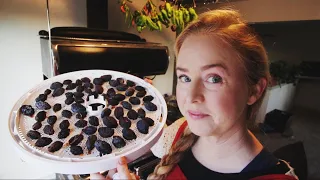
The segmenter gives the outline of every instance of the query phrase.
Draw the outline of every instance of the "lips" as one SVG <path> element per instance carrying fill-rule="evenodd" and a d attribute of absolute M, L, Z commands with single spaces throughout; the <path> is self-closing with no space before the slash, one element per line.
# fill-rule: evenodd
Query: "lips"
<path fill-rule="evenodd" d="M 189 110 L 187 111 L 189 116 L 193 119 L 195 120 L 199 120 L 209 116 L 208 114 L 203 113 L 199 111 L 193 111 Z"/>

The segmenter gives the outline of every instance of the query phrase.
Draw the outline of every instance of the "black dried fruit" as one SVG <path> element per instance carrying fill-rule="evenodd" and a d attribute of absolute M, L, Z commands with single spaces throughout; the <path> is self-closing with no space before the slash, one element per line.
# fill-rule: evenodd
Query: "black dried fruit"
<path fill-rule="evenodd" d="M 105 108 L 101 113 L 101 118 L 103 118 L 109 116 L 111 113 L 111 109 L 107 108 Z"/>
<path fill-rule="evenodd" d="M 83 132 L 88 135 L 90 135 L 94 134 L 97 130 L 98 129 L 94 126 L 89 126 L 85 127 L 83 130 L 82 128 L 82 132 Z"/>
<path fill-rule="evenodd" d="M 133 130 L 129 129 L 123 129 L 122 131 L 123 137 L 127 140 L 132 140 L 137 138 L 137 137 Z"/>
<path fill-rule="evenodd" d="M 59 141 L 57 141 L 53 142 L 48 148 L 48 151 L 51 152 L 55 152 L 61 149 L 63 145 L 63 142 Z"/>
<path fill-rule="evenodd" d="M 115 99 L 111 98 L 112 99 L 107 99 L 108 103 L 108 105 L 115 106 L 119 104 L 119 101 Z"/>
<path fill-rule="evenodd" d="M 103 123 L 108 127 L 111 128 L 115 128 L 119 125 L 118 124 L 115 118 L 108 116 L 109 117 L 104 117 L 103 119 Z"/>
<path fill-rule="evenodd" d="M 136 120 L 138 117 L 138 113 L 134 110 L 132 109 L 128 111 L 127 116 L 129 119 Z"/>
<path fill-rule="evenodd" d="M 80 85 L 78 87 L 77 85 L 76 92 L 83 92 L 85 88 L 84 86 Z"/>
<path fill-rule="evenodd" d="M 119 81 L 115 80 L 110 80 L 109 82 L 110 86 L 115 87 L 119 85 L 120 84 Z"/>
<path fill-rule="evenodd" d="M 121 104 L 123 107 L 124 108 L 128 110 L 131 110 L 132 109 L 132 105 L 128 102 L 126 101 L 122 101 Z"/>
<path fill-rule="evenodd" d="M 119 136 L 113 136 L 112 144 L 117 148 L 121 148 L 125 146 L 126 144 L 126 143 L 123 138 L 122 138 Z"/>
<path fill-rule="evenodd" d="M 40 101 L 39 101 L 35 103 L 35 106 L 40 110 L 49 110 L 51 107 L 51 105 L 46 102 Z"/>
<path fill-rule="evenodd" d="M 22 105 L 20 109 L 20 111 L 23 115 L 30 116 L 30 117 L 34 115 L 35 112 L 33 107 L 30 105 Z"/>
<path fill-rule="evenodd" d="M 73 94 L 75 98 L 82 98 L 84 95 L 84 93 L 80 92 L 74 92 Z"/>
<path fill-rule="evenodd" d="M 49 145 L 52 141 L 52 139 L 47 137 L 41 137 L 36 141 L 35 146 L 39 147 L 43 147 Z"/>
<path fill-rule="evenodd" d="M 104 90 L 102 86 L 100 85 L 95 85 L 95 90 L 98 94 L 102 94 Z"/>
<path fill-rule="evenodd" d="M 71 146 L 70 148 L 70 152 L 74 155 L 79 155 L 83 154 L 83 150 L 82 147 L 78 146 Z"/>
<path fill-rule="evenodd" d="M 106 142 L 101 140 L 97 140 L 94 145 L 97 150 L 102 154 L 110 154 L 112 152 L 112 148 L 111 148 L 110 144 L 109 144 Z"/>
<path fill-rule="evenodd" d="M 58 134 L 58 138 L 61 139 L 63 139 L 69 136 L 70 133 L 70 129 L 62 129 Z"/>
<path fill-rule="evenodd" d="M 92 89 L 94 87 L 92 83 L 85 83 L 84 85 L 85 89 Z"/>
<path fill-rule="evenodd" d="M 54 90 L 52 94 L 53 97 L 57 97 L 61 95 L 65 92 L 65 89 L 63 88 L 58 88 Z"/>
<path fill-rule="evenodd" d="M 106 94 L 107 94 L 108 97 L 111 97 L 115 95 L 116 93 L 116 92 L 113 88 L 109 88 Z"/>
<path fill-rule="evenodd" d="M 107 138 L 113 136 L 114 132 L 114 129 L 107 127 L 100 127 L 98 130 L 99 135 L 104 138 Z"/>
<path fill-rule="evenodd" d="M 59 88 L 63 87 L 63 84 L 59 82 L 55 82 L 50 85 L 50 89 L 54 90 Z"/>
<path fill-rule="evenodd" d="M 65 104 L 68 105 L 72 104 L 75 100 L 73 97 L 69 97 L 65 100 Z"/>
<path fill-rule="evenodd" d="M 111 80 L 112 76 L 110 75 L 104 75 L 100 77 L 104 82 L 107 82 Z"/>
<path fill-rule="evenodd" d="M 75 83 L 77 86 L 81 86 L 83 82 L 79 79 L 77 79 Z"/>
<path fill-rule="evenodd" d="M 119 123 L 122 128 L 130 128 L 131 126 L 131 121 L 126 117 L 122 117 L 119 119 Z"/>
<path fill-rule="evenodd" d="M 138 117 L 143 118 L 145 117 L 146 113 L 142 108 L 139 108 L 137 112 L 138 113 Z"/>
<path fill-rule="evenodd" d="M 130 103 L 134 105 L 139 105 L 140 103 L 140 99 L 136 97 L 130 97 L 129 100 Z"/>
<path fill-rule="evenodd" d="M 87 116 L 87 112 L 81 112 L 77 114 L 76 117 L 78 119 L 83 119 Z"/>
<path fill-rule="evenodd" d="M 43 129 L 44 133 L 50 135 L 54 134 L 54 130 L 52 126 L 50 125 L 46 125 Z"/>
<path fill-rule="evenodd" d="M 86 112 L 86 108 L 81 104 L 79 103 L 75 103 L 71 105 L 71 108 L 72 112 L 76 113 L 85 112 Z"/>
<path fill-rule="evenodd" d="M 87 87 L 84 91 L 89 94 L 93 93 L 92 92 L 92 90 L 88 88 Z"/>
<path fill-rule="evenodd" d="M 90 78 L 86 77 L 82 78 L 81 77 L 81 81 L 84 83 L 90 83 L 91 82 Z"/>
<path fill-rule="evenodd" d="M 131 81 L 132 80 L 127 80 L 126 84 L 130 87 L 131 87 L 135 86 L 135 82 Z"/>
<path fill-rule="evenodd" d="M 28 130 L 27 136 L 32 139 L 34 140 L 35 139 L 39 139 L 41 136 L 39 132 L 38 131 L 30 130 L 29 132 Z"/>
<path fill-rule="evenodd" d="M 153 126 L 154 124 L 154 120 L 148 117 L 146 117 L 142 119 L 143 121 L 144 119 L 145 123 L 146 121 L 149 126 Z"/>
<path fill-rule="evenodd" d="M 136 97 L 140 97 L 140 98 L 145 96 L 146 95 L 146 91 L 140 91 L 136 93 Z"/>
<path fill-rule="evenodd" d="M 135 90 L 140 91 L 145 91 L 145 88 L 141 86 L 137 86 L 136 85 Z"/>
<path fill-rule="evenodd" d="M 78 103 L 84 103 L 84 100 L 81 98 L 75 98 L 75 102 Z"/>
<path fill-rule="evenodd" d="M 61 110 L 62 108 L 61 104 L 58 103 L 53 106 L 53 111 L 56 112 Z"/>
<path fill-rule="evenodd" d="M 119 84 L 121 85 L 116 86 L 116 89 L 119 91 L 126 91 L 128 88 L 128 86 L 124 84 Z"/>
<path fill-rule="evenodd" d="M 99 124 L 99 119 L 95 116 L 90 116 L 89 119 L 89 123 L 94 126 L 98 126 Z"/>
<path fill-rule="evenodd" d="M 59 125 L 60 129 L 68 129 L 70 125 L 69 121 L 67 120 L 63 120 Z"/>
<path fill-rule="evenodd" d="M 50 89 L 46 89 L 44 92 L 44 94 L 48 96 L 50 94 L 51 94 L 52 91 Z"/>
<path fill-rule="evenodd" d="M 139 120 L 137 123 L 137 128 L 140 133 L 147 134 L 149 130 L 149 126 L 147 122 L 143 120 Z"/>
<path fill-rule="evenodd" d="M 73 92 L 69 92 L 65 93 L 66 98 L 73 98 L 74 96 Z"/>
<path fill-rule="evenodd" d="M 121 84 L 125 83 L 124 82 L 124 79 L 122 78 L 117 78 L 116 80 Z"/>
<path fill-rule="evenodd" d="M 41 101 L 46 101 L 47 99 L 47 95 L 43 94 L 39 94 L 39 95 L 35 100 L 36 102 Z"/>
<path fill-rule="evenodd" d="M 89 152 L 94 148 L 94 143 L 96 142 L 97 138 L 97 136 L 96 135 L 92 135 L 90 136 L 89 136 L 86 142 L 86 146 Z"/>
<path fill-rule="evenodd" d="M 113 98 L 114 99 L 118 101 L 122 101 L 127 97 L 125 95 L 121 94 L 117 93 L 119 94 L 114 95 Z"/>
<path fill-rule="evenodd" d="M 144 105 L 147 110 L 152 111 L 156 111 L 157 110 L 157 106 L 151 102 L 144 102 Z"/>
<path fill-rule="evenodd" d="M 63 83 L 64 85 L 68 85 L 72 83 L 72 80 L 68 79 L 66 80 L 64 80 Z"/>
<path fill-rule="evenodd" d="M 99 94 L 97 92 L 93 92 L 89 94 L 88 93 L 87 100 L 88 101 L 89 101 L 89 97 L 92 96 L 96 99 L 97 97 L 98 99 Z"/>
<path fill-rule="evenodd" d="M 57 116 L 53 115 L 52 115 L 48 117 L 47 122 L 49 125 L 53 126 L 57 120 Z"/>
<path fill-rule="evenodd" d="M 93 84 L 98 85 L 102 85 L 104 82 L 104 80 L 100 78 L 94 78 L 93 80 Z"/>
<path fill-rule="evenodd" d="M 67 85 L 66 90 L 72 90 L 76 88 L 77 86 L 78 85 L 74 83 L 70 83 L 72 84 Z"/>
<path fill-rule="evenodd" d="M 75 126 L 79 128 L 83 128 L 87 126 L 87 121 L 85 120 L 81 120 L 83 119 L 79 120 L 75 123 Z"/>
<path fill-rule="evenodd" d="M 33 124 L 32 128 L 33 130 L 37 130 L 41 128 L 42 127 L 42 123 L 40 122 L 35 122 L 37 123 Z"/>
<path fill-rule="evenodd" d="M 63 110 L 61 114 L 63 118 L 64 117 L 67 118 L 71 118 L 72 116 L 72 112 L 68 110 Z"/>
<path fill-rule="evenodd" d="M 78 145 L 84 138 L 85 137 L 81 134 L 77 135 L 76 135 L 70 138 L 68 142 L 69 142 L 69 145 L 74 146 Z"/>
<path fill-rule="evenodd" d="M 114 111 L 114 115 L 118 120 L 121 116 L 122 118 L 124 114 L 123 108 L 121 107 L 116 107 Z"/>
<path fill-rule="evenodd" d="M 43 121 L 44 119 L 45 121 L 46 116 L 46 112 L 45 111 L 41 111 L 37 113 L 35 117 L 35 120 L 39 122 Z"/>
<path fill-rule="evenodd" d="M 126 90 L 125 95 L 130 97 L 131 96 L 134 94 L 135 90 L 132 88 L 130 88 Z"/>
<path fill-rule="evenodd" d="M 143 99 L 144 102 L 148 102 L 149 100 L 149 102 L 153 100 L 155 98 L 153 96 L 149 95 L 147 97 L 146 95 Z"/>

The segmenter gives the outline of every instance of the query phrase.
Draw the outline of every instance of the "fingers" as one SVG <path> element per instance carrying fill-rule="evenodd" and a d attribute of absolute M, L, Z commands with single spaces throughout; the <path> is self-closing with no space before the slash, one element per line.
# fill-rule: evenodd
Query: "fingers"
<path fill-rule="evenodd" d="M 112 178 L 115 173 L 116 173 L 116 169 L 112 169 L 111 171 L 110 169 L 106 177 L 107 180 L 111 180 L 114 178 Z"/>
<path fill-rule="evenodd" d="M 118 162 L 117 168 L 118 176 L 119 179 L 132 179 L 130 172 L 128 168 L 126 159 L 125 157 L 121 157 Z"/>
<path fill-rule="evenodd" d="M 95 174 L 90 174 L 90 179 L 99 180 L 106 180 L 106 178 L 100 174 L 98 173 L 93 173 Z"/>

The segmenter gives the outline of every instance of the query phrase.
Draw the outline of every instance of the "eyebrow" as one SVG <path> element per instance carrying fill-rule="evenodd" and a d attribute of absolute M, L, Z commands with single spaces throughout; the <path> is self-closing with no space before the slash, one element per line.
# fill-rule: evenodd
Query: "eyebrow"
<path fill-rule="evenodd" d="M 224 64 L 219 63 L 217 64 L 212 64 L 206 65 L 202 67 L 201 66 L 201 71 L 204 71 L 210 69 L 210 68 L 219 67 L 223 69 L 228 73 L 228 69 L 227 68 Z M 177 71 L 188 72 L 188 69 L 180 67 L 177 67 L 176 69 Z"/>

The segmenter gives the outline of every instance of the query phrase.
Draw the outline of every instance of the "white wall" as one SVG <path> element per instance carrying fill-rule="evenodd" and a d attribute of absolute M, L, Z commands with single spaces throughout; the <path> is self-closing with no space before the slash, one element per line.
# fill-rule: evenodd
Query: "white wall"
<path fill-rule="evenodd" d="M 0 106 L 0 117 L 1 121 L 0 128 L 1 145 L 0 156 L 0 179 L 5 179 L 12 178 L 16 179 L 35 178 L 42 178 L 48 174 L 35 169 L 22 162 L 15 152 L 10 144 L 10 137 L 7 126 L 8 118 L 9 113 L 14 104 L 23 94 L 42 80 L 42 70 L 39 38 L 37 35 L 39 30 L 47 30 L 46 11 L 46 0 L 0 0 L 0 7 L 0 75 L 1 79 L 0 92 L 1 105 Z M 86 0 L 50 0 L 51 27 L 60 26 L 86 26 Z"/>

